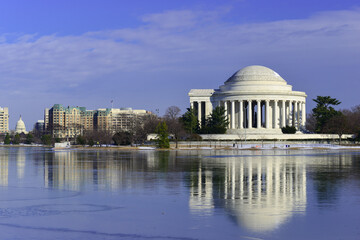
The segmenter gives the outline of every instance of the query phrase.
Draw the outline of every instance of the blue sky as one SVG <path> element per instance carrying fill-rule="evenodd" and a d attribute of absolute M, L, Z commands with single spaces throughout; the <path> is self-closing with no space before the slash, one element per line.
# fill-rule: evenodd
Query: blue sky
<path fill-rule="evenodd" d="M 14 129 L 20 113 L 30 130 L 37 119 L 43 119 L 43 109 L 57 103 L 66 105 L 83 106 L 92 109 L 111 106 L 110 100 L 114 100 L 114 107 L 130 107 L 154 111 L 159 108 L 161 115 L 169 105 L 177 105 L 184 111 L 189 104 L 187 93 L 192 88 L 216 88 L 237 70 L 249 65 L 264 65 L 278 72 L 296 90 L 308 93 L 307 106 L 308 113 L 314 106 L 312 99 L 319 95 L 330 95 L 342 101 L 341 108 L 348 108 L 360 104 L 360 4 L 356 1 L 314 0 L 310 1 L 220 0 L 135 0 L 131 1 L 109 0 L 96 1 L 92 0 L 61 1 L 49 0 L 0 1 L 0 106 L 10 107 L 10 128 Z"/>

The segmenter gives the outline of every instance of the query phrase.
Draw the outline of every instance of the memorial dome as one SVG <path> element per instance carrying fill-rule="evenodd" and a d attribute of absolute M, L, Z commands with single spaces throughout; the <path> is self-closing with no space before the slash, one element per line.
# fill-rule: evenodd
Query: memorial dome
<path fill-rule="evenodd" d="M 229 121 L 227 134 L 262 134 L 282 134 L 281 128 L 287 126 L 294 126 L 297 130 L 301 131 L 305 129 L 306 117 L 306 99 L 307 95 L 303 92 L 292 90 L 292 86 L 287 83 L 278 73 L 271 69 L 263 66 L 255 65 L 245 67 L 236 72 L 229 78 L 217 89 L 191 89 L 189 93 L 190 101 L 190 107 L 195 109 L 200 125 L 211 115 L 212 110 L 219 106 L 224 107 L 225 115 Z"/>
<path fill-rule="evenodd" d="M 25 124 L 22 119 L 20 115 L 20 118 L 17 123 L 16 125 L 15 132 L 18 133 L 26 133 L 26 129 Z"/>
<path fill-rule="evenodd" d="M 285 92 L 292 91 L 292 86 L 287 84 L 287 83 L 278 73 L 271 69 L 266 67 L 257 65 L 253 65 L 241 69 L 233 74 L 230 78 L 225 81 L 224 85 L 220 86 L 220 91 L 223 92 L 229 91 L 252 92 L 258 92 L 265 91 L 267 92 L 272 91 L 276 91 Z"/>

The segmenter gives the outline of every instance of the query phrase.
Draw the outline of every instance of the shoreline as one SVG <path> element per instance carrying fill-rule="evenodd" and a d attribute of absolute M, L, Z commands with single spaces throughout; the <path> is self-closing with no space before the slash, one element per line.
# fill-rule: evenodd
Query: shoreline
<path fill-rule="evenodd" d="M 330 145 L 316 144 L 297 146 L 294 143 L 293 146 L 286 147 L 280 146 L 266 146 L 262 147 L 258 145 L 254 146 L 246 146 L 242 147 L 238 146 L 234 147 L 229 144 L 229 146 L 206 146 L 202 145 L 186 146 L 182 146 L 177 148 L 173 147 L 166 149 L 157 148 L 154 146 L 116 146 L 112 145 L 108 146 L 95 146 L 91 147 L 89 146 L 73 145 L 69 148 L 57 149 L 53 149 L 53 146 L 39 145 L 30 145 L 22 144 L 20 145 L 0 145 L 0 147 L 9 148 L 32 148 L 41 148 L 50 149 L 54 151 L 71 151 L 75 150 L 98 151 L 98 150 L 105 151 L 182 151 L 201 150 L 205 151 L 207 150 L 214 151 L 218 150 L 243 151 L 243 150 L 250 151 L 278 150 L 345 150 L 360 151 L 360 145 Z"/>

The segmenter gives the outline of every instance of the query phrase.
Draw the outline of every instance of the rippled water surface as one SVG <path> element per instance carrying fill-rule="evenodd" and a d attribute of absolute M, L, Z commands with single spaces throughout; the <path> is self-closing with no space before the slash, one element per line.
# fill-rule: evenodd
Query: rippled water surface
<path fill-rule="evenodd" d="M 173 151 L 72 151 L 53 152 L 47 148 L 0 148 L 0 239 L 360 239 L 360 152 L 339 150 L 295 150 L 233 151 L 229 150 Z"/>

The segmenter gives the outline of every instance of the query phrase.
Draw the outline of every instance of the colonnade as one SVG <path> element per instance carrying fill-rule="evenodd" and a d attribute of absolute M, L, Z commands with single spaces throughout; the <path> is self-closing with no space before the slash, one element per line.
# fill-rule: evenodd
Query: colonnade
<path fill-rule="evenodd" d="M 191 103 L 191 108 L 194 109 L 195 109 L 198 119 L 200 126 L 204 120 L 211 114 L 212 110 L 213 107 L 211 102 L 209 101 L 194 101 L 192 102 Z"/>
<path fill-rule="evenodd" d="M 262 128 L 269 129 L 278 129 L 287 126 L 293 126 L 299 129 L 305 126 L 306 116 L 306 110 L 305 101 L 294 100 L 276 99 L 272 100 L 251 99 L 247 100 L 225 100 L 217 102 L 218 106 L 223 106 L 228 120 L 229 120 L 229 129 L 258 129 Z M 192 108 L 196 109 L 197 114 L 200 124 L 208 117 L 212 109 L 212 103 L 205 101 L 194 101 L 190 103 Z"/>
<path fill-rule="evenodd" d="M 293 126 L 299 129 L 305 125 L 306 117 L 305 102 L 294 100 L 263 100 L 258 99 L 254 100 L 235 100 L 221 101 L 219 105 L 224 107 L 227 116 L 229 120 L 229 129 L 257 128 L 276 129 L 287 126 Z"/>

